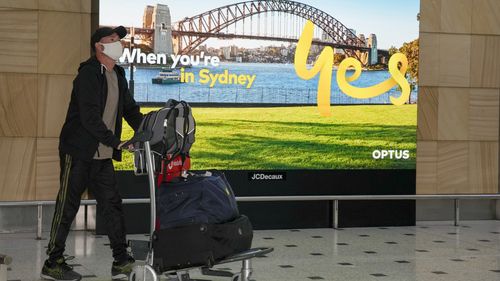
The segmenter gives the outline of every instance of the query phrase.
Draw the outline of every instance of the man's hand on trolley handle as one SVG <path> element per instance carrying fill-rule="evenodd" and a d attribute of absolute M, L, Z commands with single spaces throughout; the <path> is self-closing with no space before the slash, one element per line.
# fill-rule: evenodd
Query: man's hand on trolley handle
<path fill-rule="evenodd" d="M 129 141 L 122 141 L 118 147 L 118 150 L 126 150 L 130 152 L 133 152 L 135 149 L 133 144 L 128 144 L 128 146 L 124 147 L 124 145 Z"/>

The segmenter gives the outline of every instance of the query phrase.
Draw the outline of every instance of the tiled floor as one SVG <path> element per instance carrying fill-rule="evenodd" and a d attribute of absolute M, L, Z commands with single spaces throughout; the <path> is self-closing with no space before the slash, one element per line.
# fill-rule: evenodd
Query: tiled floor
<path fill-rule="evenodd" d="M 254 246 L 273 246 L 276 250 L 267 257 L 255 259 L 253 263 L 254 271 L 253 279 L 260 281 L 343 280 L 463 280 L 471 281 L 484 280 L 500 280 L 500 221 L 462 222 L 461 227 L 455 227 L 446 222 L 422 223 L 415 227 L 358 228 L 335 230 L 329 229 L 276 230 L 255 232 Z M 71 232 L 68 242 L 67 254 L 76 256 L 71 262 L 75 265 L 75 269 L 86 277 L 82 280 L 110 280 L 111 251 L 107 237 L 96 237 L 91 232 Z M 14 261 L 8 274 L 8 280 L 39 280 L 38 275 L 45 257 L 44 253 L 47 240 L 35 241 L 32 233 L 26 234 L 0 234 L 0 253 L 7 254 L 13 257 Z M 239 269 L 239 264 L 230 264 L 219 267 L 234 270 Z M 225 279 L 201 278 L 197 272 L 193 272 L 192 277 L 207 280 L 223 280 Z M 148 239 L 143 235 L 131 235 L 131 239 Z M 43 233 L 46 238 L 48 233 Z"/>

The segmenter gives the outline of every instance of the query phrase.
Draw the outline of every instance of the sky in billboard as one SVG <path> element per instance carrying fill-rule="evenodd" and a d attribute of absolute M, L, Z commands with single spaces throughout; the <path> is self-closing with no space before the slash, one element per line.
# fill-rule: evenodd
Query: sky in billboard
<path fill-rule="evenodd" d="M 331 15 L 348 27 L 356 30 L 357 34 L 361 33 L 367 35 L 373 33 L 377 35 L 380 48 L 388 49 L 392 46 L 401 46 L 404 42 L 408 42 L 418 37 L 418 24 L 417 17 L 420 1 L 410 0 L 386 0 L 382 1 L 364 0 L 312 0 L 310 1 L 299 1 L 324 11 Z M 119 25 L 141 27 L 144 8 L 148 5 L 153 5 L 157 3 L 169 5 L 173 22 L 177 21 L 186 17 L 191 17 L 218 7 L 236 3 L 241 1 L 221 0 L 202 1 L 196 0 L 136 0 L 132 1 L 112 0 L 100 1 L 100 25 Z M 236 43 L 233 41 L 223 41 L 214 39 L 207 42 L 211 45 L 220 46 Z M 274 43 L 263 41 L 249 41 L 245 45 L 257 47 L 261 45 L 268 45 Z"/>

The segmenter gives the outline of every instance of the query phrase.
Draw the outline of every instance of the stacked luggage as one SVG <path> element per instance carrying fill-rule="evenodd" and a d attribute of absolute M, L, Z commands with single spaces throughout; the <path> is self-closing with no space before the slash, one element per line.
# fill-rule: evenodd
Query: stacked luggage
<path fill-rule="evenodd" d="M 212 267 L 216 262 L 234 254 L 242 252 L 251 248 L 253 233 L 252 227 L 247 217 L 239 214 L 233 191 L 222 173 L 210 173 L 202 175 L 196 174 L 188 175 L 184 180 L 164 183 L 160 186 L 157 197 L 157 215 L 159 226 L 153 236 L 153 247 L 155 255 L 154 266 L 158 271 L 165 271 L 190 267 L 203 266 Z"/>
<path fill-rule="evenodd" d="M 154 256 L 151 260 L 151 265 L 155 272 L 170 272 L 190 268 L 201 267 L 207 272 L 215 272 L 208 269 L 227 258 L 243 261 L 259 255 L 261 249 L 253 250 L 251 256 L 241 255 L 251 249 L 253 234 L 252 225 L 247 217 L 239 213 L 234 193 L 223 173 L 215 171 L 190 172 L 190 158 L 189 151 L 195 140 L 196 123 L 192 115 L 191 107 L 184 101 L 169 100 L 164 108 L 147 114 L 133 140 L 140 139 L 134 143 L 135 150 L 134 154 L 135 174 L 140 175 L 154 173 L 157 186 L 155 199 L 156 207 L 156 224 L 150 243 L 150 249 Z M 152 158 L 152 171 L 148 171 L 147 158 L 144 139 L 140 134 L 146 134 L 149 142 Z M 273 251 L 268 247 L 265 252 Z M 231 258 L 239 255 L 239 259 Z"/>

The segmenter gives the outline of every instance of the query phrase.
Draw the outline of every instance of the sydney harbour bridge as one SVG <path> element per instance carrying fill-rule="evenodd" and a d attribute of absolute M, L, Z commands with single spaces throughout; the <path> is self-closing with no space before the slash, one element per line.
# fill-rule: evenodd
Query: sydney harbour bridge
<path fill-rule="evenodd" d="M 315 24 L 316 35 L 313 40 L 313 45 L 330 46 L 338 50 L 342 50 L 348 56 L 356 57 L 365 64 L 373 64 L 377 62 L 377 57 L 379 52 L 385 53 L 385 50 L 377 50 L 376 41 L 368 40 L 362 37 L 358 37 L 353 30 L 349 28 L 331 15 L 317 8 L 306 4 L 288 0 L 252 0 L 219 7 L 191 17 L 187 17 L 170 25 L 170 12 L 167 6 L 158 4 L 155 8 L 149 5 L 145 12 L 143 28 L 132 28 L 134 36 L 155 46 L 155 53 L 160 40 L 173 47 L 166 48 L 171 52 L 178 54 L 191 54 L 206 41 L 211 38 L 226 39 L 238 39 L 261 40 L 288 42 L 297 42 L 301 34 L 305 20 L 309 20 Z M 149 23 L 145 23 L 149 7 L 151 13 Z M 163 6 L 163 11 L 157 10 L 159 6 Z M 164 34 L 161 40 L 159 34 Z"/>

